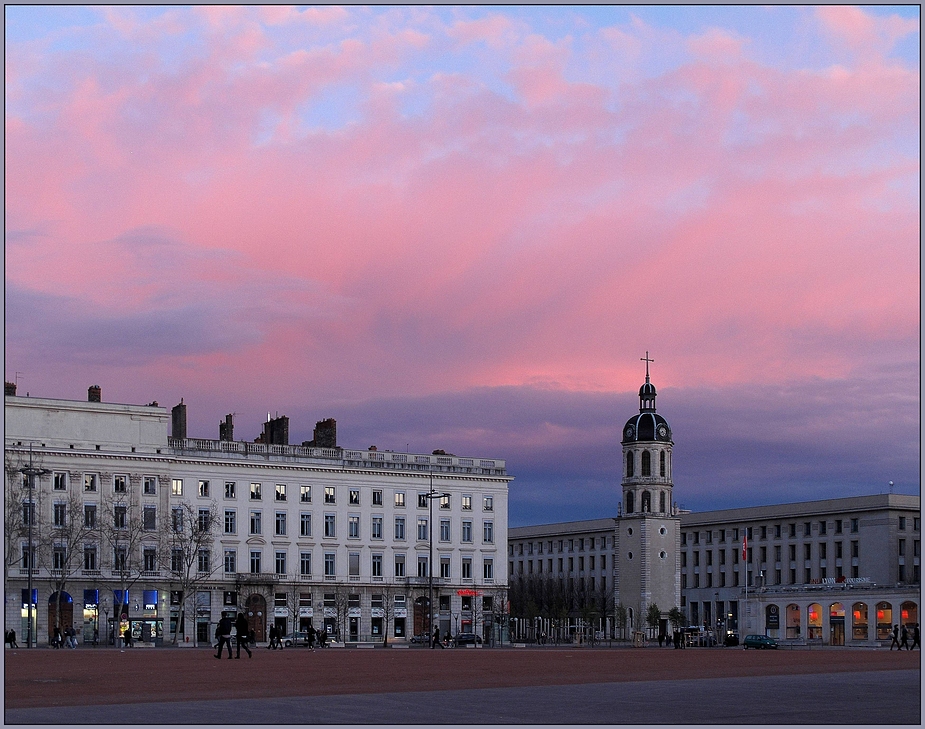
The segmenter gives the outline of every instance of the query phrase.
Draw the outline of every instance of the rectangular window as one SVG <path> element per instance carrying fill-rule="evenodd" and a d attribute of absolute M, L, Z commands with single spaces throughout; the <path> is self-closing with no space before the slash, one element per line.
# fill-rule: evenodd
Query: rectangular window
<path fill-rule="evenodd" d="M 311 513 L 300 513 L 300 536 L 305 537 L 312 537 L 311 518 Z"/>
<path fill-rule="evenodd" d="M 55 472 L 53 475 L 53 489 L 60 491 L 66 490 L 67 478 L 67 474 L 60 472 Z"/>
<path fill-rule="evenodd" d="M 198 480 L 198 493 L 200 497 L 209 497 L 210 493 L 210 482 L 207 480 Z"/>
<path fill-rule="evenodd" d="M 395 554 L 395 578 L 401 578 L 406 576 L 405 565 L 405 554 Z"/>
<path fill-rule="evenodd" d="M 428 539 L 428 521 L 426 517 L 419 517 L 417 520 L 417 537 L 418 541 L 424 541 Z"/>
<path fill-rule="evenodd" d="M 483 511 L 493 511 L 493 496 L 483 496 Z"/>
<path fill-rule="evenodd" d="M 300 503 L 311 503 L 311 485 L 300 485 Z"/>
<path fill-rule="evenodd" d="M 382 490 L 372 490 L 372 506 L 383 506 L 383 497 Z"/>
<path fill-rule="evenodd" d="M 796 559 L 796 545 L 789 545 L 789 560 L 791 561 L 795 561 Z"/>
<path fill-rule="evenodd" d="M 483 543 L 487 543 L 489 544 L 493 543 L 493 521 L 483 521 Z"/>
<path fill-rule="evenodd" d="M 439 509 L 450 509 L 450 495 L 444 495 L 440 497 L 439 504 Z"/>
<path fill-rule="evenodd" d="M 792 539 L 796 537 L 796 525 L 795 523 L 791 523 L 790 525 L 789 523 L 789 535 Z"/>
<path fill-rule="evenodd" d="M 225 510 L 224 515 L 224 532 L 227 534 L 236 534 L 236 510 Z"/>
<path fill-rule="evenodd" d="M 818 545 L 819 554 L 819 558 L 822 560 L 826 559 L 827 555 L 827 543 L 823 542 Z"/>
<path fill-rule="evenodd" d="M 382 564 L 383 556 L 380 554 L 373 554 L 371 557 L 371 576 L 374 578 L 380 578 L 383 576 L 382 571 Z"/>
<path fill-rule="evenodd" d="M 325 577 L 334 577 L 336 574 L 336 564 L 335 560 L 336 556 L 335 553 L 324 553 L 324 573 Z"/>
<path fill-rule="evenodd" d="M 852 518 L 851 521 L 851 532 L 856 534 L 859 530 L 859 518 Z"/>
<path fill-rule="evenodd" d="M 304 551 L 300 553 L 300 574 L 304 576 L 309 576 L 312 574 L 311 565 L 311 552 Z"/>
<path fill-rule="evenodd" d="M 906 528 L 906 517 L 900 515 L 899 520 L 899 530 L 905 530 Z"/>
<path fill-rule="evenodd" d="M 418 492 L 418 508 L 428 508 L 428 494 Z"/>
<path fill-rule="evenodd" d="M 125 506 L 118 505 L 114 507 L 114 529 L 127 529 L 127 510 Z"/>
<path fill-rule="evenodd" d="M 156 520 L 157 510 L 156 506 L 145 506 L 143 509 L 143 529 L 147 531 L 153 531 L 157 529 L 157 518 Z"/>
<path fill-rule="evenodd" d="M 428 557 L 425 555 L 418 555 L 418 560 L 417 575 L 419 578 L 428 577 Z"/>
<path fill-rule="evenodd" d="M 359 568 L 360 558 L 360 553 L 352 552 L 348 554 L 348 576 L 358 578 L 360 574 Z"/>
<path fill-rule="evenodd" d="M 805 544 L 804 547 L 804 560 L 810 560 L 811 558 L 811 544 Z"/>
<path fill-rule="evenodd" d="M 171 494 L 174 496 L 182 496 L 183 492 L 183 479 L 172 479 L 171 486 Z"/>
<path fill-rule="evenodd" d="M 465 543 L 470 543 L 473 541 L 472 536 L 472 520 L 462 520 L 462 528 L 461 541 Z"/>
<path fill-rule="evenodd" d="M 250 483 L 250 500 L 261 500 L 262 496 L 261 483 Z"/>
<path fill-rule="evenodd" d="M 471 580 L 472 578 L 472 557 L 463 557 L 461 561 L 461 578 Z"/>
<path fill-rule="evenodd" d="M 250 534 L 262 534 L 262 514 L 258 511 L 252 511 L 250 514 Z"/>
<path fill-rule="evenodd" d="M 275 501 L 286 501 L 287 497 L 286 484 L 277 483 L 275 486 Z"/>
<path fill-rule="evenodd" d="M 405 496 L 404 492 L 395 492 L 394 497 L 394 506 L 400 508 L 405 508 Z"/>
<path fill-rule="evenodd" d="M 335 514 L 324 514 L 324 538 L 332 539 L 336 537 L 336 531 Z"/>
<path fill-rule="evenodd" d="M 96 474 L 84 474 L 84 488 L 85 492 L 97 492 L 97 478 L 98 478 Z"/>
<path fill-rule="evenodd" d="M 84 504 L 84 524 L 85 528 L 94 529 L 96 528 L 96 524 L 97 506 L 94 504 Z M 30 504 L 24 504 L 24 507 L 32 505 Z"/>
<path fill-rule="evenodd" d="M 276 512 L 275 517 L 275 531 L 276 535 L 283 536 L 287 535 L 287 514 L 284 512 Z"/>
<path fill-rule="evenodd" d="M 357 489 L 349 489 L 349 496 L 348 500 L 350 505 L 360 505 L 360 491 Z"/>
<path fill-rule="evenodd" d="M 122 475 L 114 476 L 113 483 L 113 491 L 116 493 L 126 493 L 126 476 Z"/>
<path fill-rule="evenodd" d="M 84 570 L 94 570 L 98 569 L 97 564 L 97 550 L 95 546 L 84 546 Z M 27 557 L 27 553 L 23 555 Z"/>
<path fill-rule="evenodd" d="M 819 522 L 819 534 L 824 536 L 827 532 L 827 523 L 824 519 Z"/>
<path fill-rule="evenodd" d="M 486 580 L 493 580 L 493 558 L 483 558 L 483 578 Z"/>
<path fill-rule="evenodd" d="M 804 536 L 806 537 L 810 537 L 811 535 L 811 522 L 805 522 L 804 525 Z"/>
<path fill-rule="evenodd" d="M 463 495 L 461 498 L 461 506 L 462 510 L 472 510 L 472 499 L 471 495 Z"/>
<path fill-rule="evenodd" d="M 226 481 L 224 484 L 224 499 L 232 499 L 236 498 L 236 483 L 231 481 Z"/>
<path fill-rule="evenodd" d="M 906 540 L 901 538 L 898 542 L 898 552 L 899 556 L 905 556 L 905 550 Z"/>
<path fill-rule="evenodd" d="M 854 539 L 851 543 L 851 554 L 852 558 L 859 558 L 859 542 Z"/>
<path fill-rule="evenodd" d="M 336 504 L 335 491 L 335 487 L 324 487 L 324 504 Z"/>
<path fill-rule="evenodd" d="M 446 542 L 450 542 L 450 519 L 446 518 L 440 520 L 440 541 Z"/>
<path fill-rule="evenodd" d="M 275 573 L 278 575 L 286 575 L 286 551 L 276 551 L 275 556 Z"/>
<path fill-rule="evenodd" d="M 173 532 L 178 533 L 183 531 L 183 510 L 179 507 L 174 507 L 171 511 L 171 527 Z"/>
<path fill-rule="evenodd" d="M 157 489 L 157 479 L 154 477 L 143 477 L 143 495 L 156 495 Z"/>
<path fill-rule="evenodd" d="M 395 536 L 395 540 L 405 540 L 405 517 L 395 517 L 395 531 L 394 529 Z"/>
<path fill-rule="evenodd" d="M 211 554 L 210 549 L 202 548 L 198 550 L 197 557 L 197 563 L 198 571 L 202 573 L 207 573 L 211 571 Z"/>
<path fill-rule="evenodd" d="M 843 529 L 843 523 L 841 519 L 836 519 L 834 523 L 835 527 L 835 533 L 837 534 L 841 534 Z"/>
<path fill-rule="evenodd" d="M 211 528 L 211 513 L 209 509 L 199 509 L 198 516 L 198 530 L 201 532 L 208 532 Z"/>
<path fill-rule="evenodd" d="M 359 521 L 360 517 L 357 515 L 348 515 L 348 538 L 358 539 L 360 535 Z"/>
<path fill-rule="evenodd" d="M 779 540 L 782 536 L 782 527 L 780 524 L 776 524 L 774 528 L 775 532 L 775 538 Z"/>
<path fill-rule="evenodd" d="M 372 516 L 371 538 L 375 540 L 379 540 L 383 539 L 383 516 Z"/>
<path fill-rule="evenodd" d="M 175 573 L 182 573 L 184 570 L 183 550 L 174 547 L 171 551 L 171 571 Z"/>
<path fill-rule="evenodd" d="M 450 579 L 450 558 L 447 556 L 440 556 L 440 577 L 444 579 Z"/>
<path fill-rule="evenodd" d="M 236 559 L 236 550 L 232 549 L 226 549 L 224 552 L 224 572 L 227 574 L 232 574 L 237 572 Z"/>
<path fill-rule="evenodd" d="M 253 574 L 257 574 L 261 572 L 261 550 L 251 550 L 250 555 L 250 572 Z"/>

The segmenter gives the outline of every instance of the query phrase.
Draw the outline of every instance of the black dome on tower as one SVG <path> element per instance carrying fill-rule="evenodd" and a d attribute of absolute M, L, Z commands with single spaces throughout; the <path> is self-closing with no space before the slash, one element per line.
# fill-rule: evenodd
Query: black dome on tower
<path fill-rule="evenodd" d="M 671 442 L 671 430 L 666 420 L 656 413 L 655 401 L 657 394 L 655 386 L 650 382 L 648 367 L 650 360 L 646 352 L 646 381 L 639 389 L 640 405 L 640 410 L 639 414 L 629 419 L 624 426 L 622 444 L 643 441 L 650 441 Z"/>

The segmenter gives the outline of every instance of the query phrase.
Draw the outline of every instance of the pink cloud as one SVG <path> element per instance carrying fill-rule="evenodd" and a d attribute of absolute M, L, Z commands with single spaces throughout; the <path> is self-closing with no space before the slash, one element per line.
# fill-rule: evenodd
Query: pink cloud
<path fill-rule="evenodd" d="M 853 51 L 863 56 L 874 55 L 881 56 L 888 52 L 898 40 L 919 31 L 919 23 L 914 19 L 892 15 L 884 17 L 871 15 L 859 7 L 844 5 L 824 5 L 816 8 L 815 13 L 824 28 L 834 40 L 843 43 Z"/>

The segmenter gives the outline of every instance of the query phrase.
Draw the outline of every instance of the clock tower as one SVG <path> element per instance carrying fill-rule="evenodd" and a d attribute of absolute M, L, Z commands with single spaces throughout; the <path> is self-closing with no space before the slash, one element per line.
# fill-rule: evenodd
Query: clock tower
<path fill-rule="evenodd" d="M 622 496 L 615 528 L 615 603 L 628 609 L 627 627 L 635 631 L 648 631 L 646 616 L 651 605 L 657 605 L 660 612 L 659 632 L 667 632 L 667 614 L 673 607 L 680 607 L 680 518 L 673 500 L 672 463 L 672 431 L 666 420 L 656 412 L 656 388 L 650 381 L 649 364 L 651 360 L 646 351 L 646 369 L 645 382 L 639 390 L 640 405 L 638 414 L 630 418 L 623 427 L 622 454 Z"/>

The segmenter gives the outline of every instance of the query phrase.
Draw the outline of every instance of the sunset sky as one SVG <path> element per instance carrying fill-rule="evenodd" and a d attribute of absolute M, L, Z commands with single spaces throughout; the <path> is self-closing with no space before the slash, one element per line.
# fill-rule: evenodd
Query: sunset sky
<path fill-rule="evenodd" d="M 79 399 L 96 383 L 107 402 L 188 404 L 190 437 L 217 438 L 219 420 L 234 411 L 236 439 L 254 439 L 269 413 L 290 416 L 291 443 L 309 439 L 317 419 L 336 417 L 341 446 L 505 458 L 511 475 L 510 525 L 614 515 L 619 497 L 621 427 L 638 409 L 648 350 L 659 410 L 673 427 L 675 499 L 685 508 L 699 510 L 886 492 L 919 493 L 919 331 L 919 16 L 917 6 L 723 7 L 356 7 L 22 7 L 6 11 L 6 378 L 33 396 Z"/>

